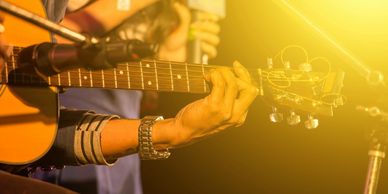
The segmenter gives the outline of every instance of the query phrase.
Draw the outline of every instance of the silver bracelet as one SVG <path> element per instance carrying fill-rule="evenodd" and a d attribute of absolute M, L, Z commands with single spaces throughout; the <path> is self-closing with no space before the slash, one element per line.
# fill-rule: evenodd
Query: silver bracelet
<path fill-rule="evenodd" d="M 142 119 L 138 129 L 138 150 L 140 158 L 140 159 L 145 160 L 154 160 L 167 159 L 170 155 L 171 154 L 167 149 L 163 151 L 159 151 L 155 150 L 155 149 L 152 142 L 152 129 L 155 122 L 159 120 L 163 120 L 163 116 L 147 116 Z"/>

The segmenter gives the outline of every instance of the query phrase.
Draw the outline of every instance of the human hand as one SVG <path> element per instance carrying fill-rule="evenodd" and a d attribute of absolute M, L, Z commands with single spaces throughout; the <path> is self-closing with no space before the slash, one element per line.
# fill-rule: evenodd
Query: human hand
<path fill-rule="evenodd" d="M 169 144 L 173 147 L 181 146 L 192 143 L 205 137 L 221 131 L 229 127 L 238 126 L 242 125 L 246 118 L 249 107 L 257 95 L 257 88 L 252 83 L 249 73 L 238 61 L 233 64 L 233 69 L 223 68 L 213 69 L 206 77 L 207 81 L 211 82 L 213 86 L 211 93 L 205 98 L 198 100 L 184 107 L 175 117 L 171 129 L 174 131 L 170 131 L 170 140 Z"/>
<path fill-rule="evenodd" d="M 191 15 L 189 9 L 183 5 L 179 3 L 175 3 L 174 7 L 178 15 L 180 21 L 179 25 L 166 39 L 160 46 L 159 50 L 158 55 L 160 59 L 176 61 L 186 61 L 187 55 L 187 44 L 188 40 L 192 40 L 198 38 L 201 43 L 201 48 L 204 54 L 206 54 L 211 58 L 216 57 L 217 53 L 217 47 L 220 41 L 218 35 L 220 31 L 220 28 L 217 22 L 219 20 L 218 16 L 211 14 L 203 12 L 199 12 L 197 16 L 198 21 L 190 24 L 191 20 Z"/>
<path fill-rule="evenodd" d="M 217 22 L 219 21 L 219 17 L 216 15 L 210 13 L 202 12 L 197 12 L 196 15 L 196 21 L 192 23 L 191 22 L 189 33 L 189 40 L 193 40 L 197 39 L 200 43 L 200 47 L 202 52 L 207 55 L 209 59 L 214 58 L 217 56 L 217 47 L 220 42 L 219 34 L 220 30 L 220 26 Z"/>
<path fill-rule="evenodd" d="M 158 52 L 158 57 L 163 60 L 180 61 L 182 62 L 186 60 L 186 46 L 188 37 L 190 21 L 191 19 L 190 12 L 187 7 L 177 2 L 173 5 L 179 18 L 179 26 L 174 30 L 171 33 L 160 45 Z"/>

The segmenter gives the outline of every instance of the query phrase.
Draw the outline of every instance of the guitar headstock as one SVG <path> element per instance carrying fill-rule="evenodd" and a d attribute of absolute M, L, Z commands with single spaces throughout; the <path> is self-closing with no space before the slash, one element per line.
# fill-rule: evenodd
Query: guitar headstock
<path fill-rule="evenodd" d="M 333 110 L 339 106 L 343 105 L 345 100 L 343 95 L 340 94 L 343 84 L 344 72 L 332 72 L 330 63 L 324 58 L 319 57 L 293 66 L 289 61 L 282 61 L 280 65 L 274 66 L 273 59 L 269 58 L 267 62 L 268 69 L 258 69 L 260 92 L 272 108 L 272 113 L 269 115 L 271 122 L 277 123 L 286 120 L 289 125 L 298 125 L 301 121 L 299 114 L 303 114 L 307 115 L 304 124 L 307 129 L 313 129 L 318 127 L 319 121 L 315 117 L 320 115 L 327 116 L 333 116 Z M 322 71 L 318 68 L 317 72 L 314 67 L 318 62 L 326 64 L 326 70 Z M 287 115 L 287 118 L 284 118 L 284 111 Z"/>

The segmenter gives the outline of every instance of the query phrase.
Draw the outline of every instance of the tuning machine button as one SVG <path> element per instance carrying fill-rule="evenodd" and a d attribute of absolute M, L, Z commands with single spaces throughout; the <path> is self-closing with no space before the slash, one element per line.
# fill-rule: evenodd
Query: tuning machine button
<path fill-rule="evenodd" d="M 272 113 L 269 114 L 270 121 L 274 123 L 278 123 L 283 121 L 283 114 L 278 112 L 276 107 L 272 107 Z"/>
<path fill-rule="evenodd" d="M 301 118 L 300 115 L 296 114 L 294 111 L 290 111 L 290 115 L 287 118 L 287 123 L 292 126 L 295 125 L 299 124 L 301 122 Z"/>
<path fill-rule="evenodd" d="M 318 127 L 319 125 L 319 120 L 315 118 L 311 115 L 308 115 L 308 119 L 304 122 L 306 128 L 309 129 L 314 129 Z"/>

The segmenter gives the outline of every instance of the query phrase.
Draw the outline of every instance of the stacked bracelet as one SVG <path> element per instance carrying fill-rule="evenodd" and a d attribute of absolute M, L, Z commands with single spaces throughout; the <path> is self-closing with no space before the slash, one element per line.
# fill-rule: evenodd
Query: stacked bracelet
<path fill-rule="evenodd" d="M 154 160 L 167 159 L 170 155 L 171 154 L 167 149 L 163 151 L 159 151 L 155 150 L 155 149 L 152 142 L 152 128 L 155 122 L 159 120 L 163 120 L 163 116 L 147 116 L 142 119 L 138 129 L 138 147 L 139 155 L 142 160 Z"/>

